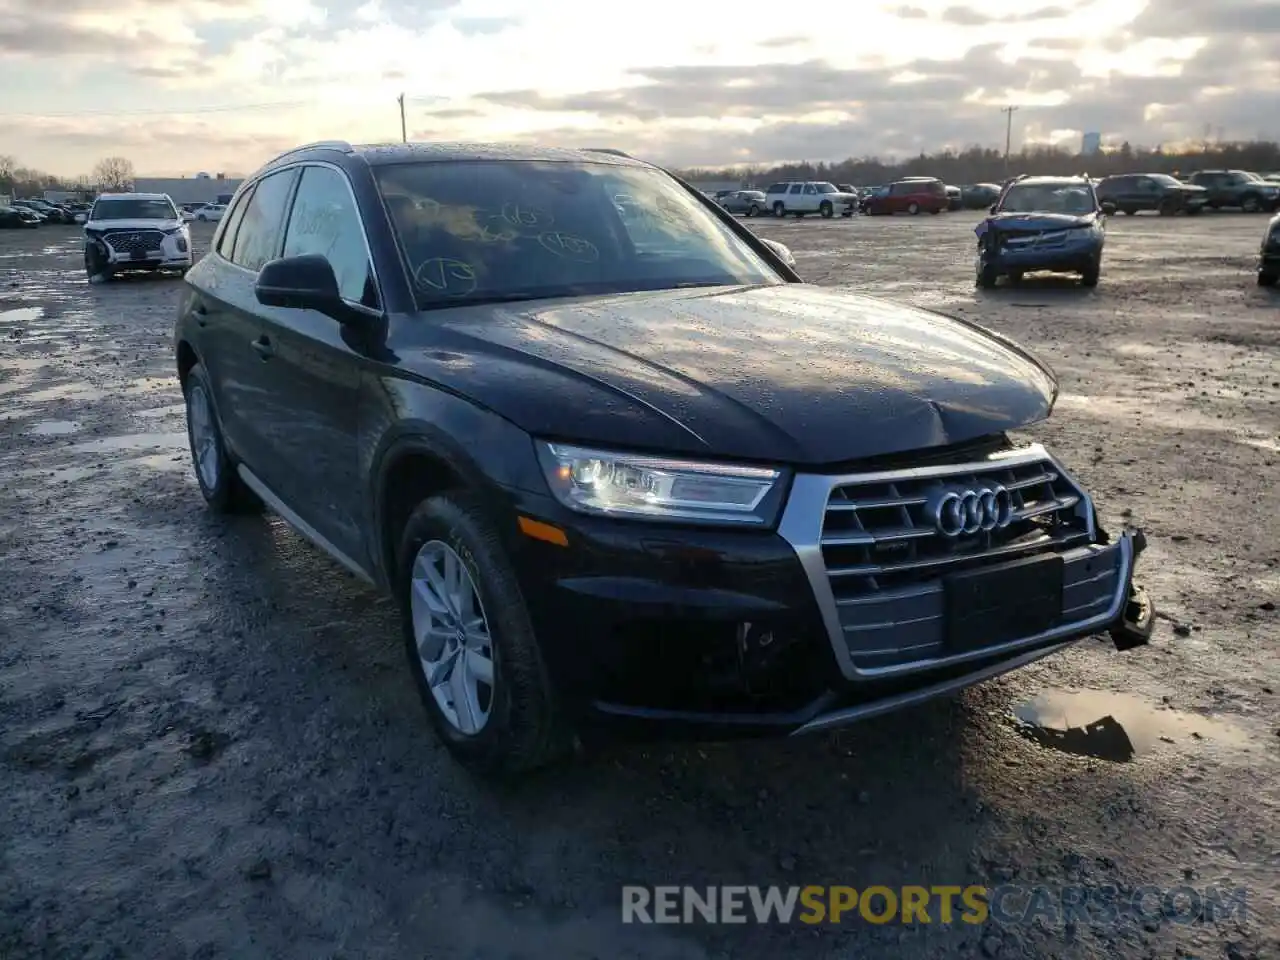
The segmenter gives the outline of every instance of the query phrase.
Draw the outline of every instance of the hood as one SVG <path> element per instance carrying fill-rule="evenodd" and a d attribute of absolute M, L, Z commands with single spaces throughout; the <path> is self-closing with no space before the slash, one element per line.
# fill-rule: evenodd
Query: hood
<path fill-rule="evenodd" d="M 841 191 L 822 195 L 826 199 L 837 200 L 849 202 L 855 201 L 860 198 L 857 194 Z"/>
<path fill-rule="evenodd" d="M 1048 416 L 1058 389 L 1052 373 L 1028 354 L 978 327 L 937 314 L 876 299 L 803 284 L 668 291 L 613 297 L 539 302 L 526 308 L 475 306 L 431 314 L 431 346 L 400 352 L 400 362 L 448 388 L 479 399 L 532 434 L 597 445 L 801 465 L 829 464 L 964 441 L 1026 425 Z"/>
<path fill-rule="evenodd" d="M 88 221 L 85 225 L 86 229 L 99 230 L 144 230 L 151 229 L 165 231 L 175 230 L 185 225 L 182 220 L 174 219 L 159 220 L 153 219 L 123 219 L 121 220 L 108 220 Z"/>
<path fill-rule="evenodd" d="M 1039 230 L 1065 229 L 1094 223 L 1099 219 L 1099 213 L 1093 212 L 1077 215 L 1076 214 L 1042 213 L 998 213 L 989 217 L 987 221 L 988 226 L 994 229 Z"/>
<path fill-rule="evenodd" d="M 1199 185 L 1179 182 L 1176 187 L 1180 192 L 1191 193 L 1206 193 L 1207 189 L 1204 187 Z M 1170 189 L 1174 189 L 1172 186 Z"/>

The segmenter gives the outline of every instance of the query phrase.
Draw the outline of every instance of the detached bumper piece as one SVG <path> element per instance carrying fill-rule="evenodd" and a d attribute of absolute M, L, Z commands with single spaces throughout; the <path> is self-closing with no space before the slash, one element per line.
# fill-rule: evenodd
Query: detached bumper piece
<path fill-rule="evenodd" d="M 1156 617 L 1154 606 L 1147 592 L 1130 580 L 1128 598 L 1120 618 L 1109 632 L 1115 647 L 1118 651 L 1125 651 L 1149 644 L 1153 632 Z M 1131 532 L 1135 560 L 1146 549 L 1146 537 L 1140 529 Z"/>

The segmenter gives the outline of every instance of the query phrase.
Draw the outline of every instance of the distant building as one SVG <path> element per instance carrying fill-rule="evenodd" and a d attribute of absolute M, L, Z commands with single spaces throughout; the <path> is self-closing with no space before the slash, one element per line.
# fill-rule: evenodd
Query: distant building
<path fill-rule="evenodd" d="M 1097 132 L 1087 132 L 1083 134 L 1081 144 L 1081 154 L 1086 156 L 1099 154 L 1101 151 L 1101 134 Z"/>
<path fill-rule="evenodd" d="M 243 179 L 227 179 L 221 174 L 211 177 L 206 174 L 194 177 L 164 178 L 136 177 L 133 184 L 134 192 L 168 194 L 176 204 L 201 203 L 218 202 L 219 198 L 233 194 Z"/>

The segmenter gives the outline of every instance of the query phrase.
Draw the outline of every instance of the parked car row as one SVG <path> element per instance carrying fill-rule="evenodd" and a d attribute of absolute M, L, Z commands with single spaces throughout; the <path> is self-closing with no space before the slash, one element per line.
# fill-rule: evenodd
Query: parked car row
<path fill-rule="evenodd" d="M 953 186 L 933 177 L 912 175 L 889 184 L 864 187 L 815 181 L 783 181 L 765 189 L 719 190 L 713 198 L 732 213 L 750 216 L 764 215 L 804 217 L 812 212 L 824 216 L 851 216 L 855 211 L 867 215 L 938 213 L 948 210 L 987 208 L 1001 196 L 1002 184 L 986 183 Z M 1181 179 L 1162 173 L 1138 173 L 1086 179 L 1095 187 L 1099 200 L 1114 203 L 1119 213 L 1130 215 L 1148 211 L 1163 215 L 1196 214 L 1206 210 L 1238 209 L 1244 212 L 1275 212 L 1280 209 L 1280 180 L 1241 170 L 1202 170 Z"/>
<path fill-rule="evenodd" d="M 39 198 L 14 199 L 10 205 L 11 209 L 24 210 L 34 215 L 36 219 L 36 225 L 55 224 L 70 224 L 83 223 L 88 205 L 74 202 L 59 204 L 52 203 Z"/>

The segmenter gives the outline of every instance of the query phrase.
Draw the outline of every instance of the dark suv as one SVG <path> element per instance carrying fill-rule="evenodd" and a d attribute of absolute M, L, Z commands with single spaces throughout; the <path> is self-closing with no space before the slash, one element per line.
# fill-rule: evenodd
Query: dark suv
<path fill-rule="evenodd" d="M 1166 174 L 1129 174 L 1107 177 L 1096 185 L 1098 201 L 1113 203 L 1122 214 L 1133 215 L 1142 211 L 1154 211 L 1165 217 L 1179 213 L 1191 215 L 1201 213 L 1208 201 L 1208 193 L 1204 187 L 1182 182 Z"/>
<path fill-rule="evenodd" d="M 1105 215 L 1116 212 L 1113 203 L 1099 201 L 1091 181 L 1083 177 L 1035 177 L 1023 175 L 1008 183 L 987 217 L 974 229 L 977 236 L 976 285 L 986 289 L 994 288 L 1002 275 L 1018 283 L 1026 273 L 1041 271 L 1079 273 L 1083 287 L 1095 287 L 1099 282 L 1105 239 Z"/>
<path fill-rule="evenodd" d="M 175 334 L 196 478 L 209 505 L 222 512 L 270 507 L 344 566 L 399 600 L 409 664 L 436 729 L 457 757 L 483 770 L 510 774 L 553 759 L 574 739 L 631 729 L 704 738 L 824 730 L 963 688 L 1108 629 L 1121 649 L 1147 641 L 1152 609 L 1130 579 L 1144 542 L 1139 531 L 1104 532 L 1087 492 L 1045 448 L 1013 445 L 1005 432 L 1048 416 L 1058 391 L 1052 372 L 1023 349 L 971 322 L 802 283 L 784 247 L 760 240 L 712 201 L 663 170 L 612 152 L 459 145 L 350 146 L 331 142 L 283 154 L 244 182 L 216 232 L 212 251 L 187 274 Z"/>
<path fill-rule="evenodd" d="M 1268 182 L 1252 172 L 1236 170 L 1208 170 L 1194 172 L 1189 178 L 1189 182 L 1206 190 L 1207 204 L 1211 209 L 1238 208 L 1244 212 L 1275 211 L 1280 204 L 1280 185 Z"/>

